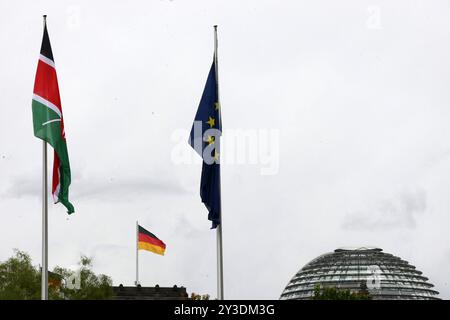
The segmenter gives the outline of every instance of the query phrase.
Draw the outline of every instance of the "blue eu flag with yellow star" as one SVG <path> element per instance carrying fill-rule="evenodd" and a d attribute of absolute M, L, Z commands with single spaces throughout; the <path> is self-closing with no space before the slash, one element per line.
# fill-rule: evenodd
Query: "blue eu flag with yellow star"
<path fill-rule="evenodd" d="M 189 143 L 196 152 L 202 157 L 203 161 L 200 190 L 200 195 L 202 200 L 209 212 L 208 218 L 212 223 L 212 229 L 216 228 L 221 222 L 221 199 L 220 176 L 220 146 L 221 126 L 220 107 L 218 99 L 218 92 L 215 61 L 211 67 L 203 93 L 193 124 L 190 135 Z"/>

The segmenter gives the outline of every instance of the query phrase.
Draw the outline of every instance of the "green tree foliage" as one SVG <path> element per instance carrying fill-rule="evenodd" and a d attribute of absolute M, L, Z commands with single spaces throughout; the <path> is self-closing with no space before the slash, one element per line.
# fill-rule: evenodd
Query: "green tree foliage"
<path fill-rule="evenodd" d="M 92 266 L 92 261 L 89 257 L 82 256 L 80 262 L 80 269 L 76 271 L 71 270 L 60 267 L 55 267 L 51 273 L 49 271 L 49 299 L 53 300 L 66 299 L 80 300 L 85 299 L 91 300 L 98 299 L 110 299 L 112 296 L 112 282 L 110 278 L 104 275 L 97 275 L 91 270 Z M 6 261 L 0 264 L 0 300 L 36 300 L 41 298 L 41 275 L 40 268 L 32 266 L 32 260 L 28 254 L 16 249 L 14 255 Z M 79 277 L 80 288 L 69 288 L 70 286 L 64 285 L 64 279 L 70 279 L 72 275 L 72 279 Z M 52 284 L 52 278 L 57 280 Z"/>
<path fill-rule="evenodd" d="M 348 289 L 342 290 L 332 287 L 321 287 L 320 285 L 316 285 L 314 292 L 313 300 L 371 300 L 371 297 L 367 290 L 363 288 L 358 292 L 352 292 Z"/>
<path fill-rule="evenodd" d="M 191 294 L 190 300 L 210 300 L 210 295 L 208 294 L 203 295 L 197 294 L 193 292 Z"/>
<path fill-rule="evenodd" d="M 102 275 L 97 275 L 91 270 L 92 266 L 92 259 L 85 256 L 82 256 L 79 264 L 80 268 L 77 272 L 60 267 L 56 267 L 52 272 L 62 275 L 64 279 L 73 279 L 79 276 L 80 280 L 80 289 L 75 288 L 71 289 L 67 285 L 61 288 L 61 294 L 63 298 L 71 300 L 100 300 L 109 299 L 113 296 L 112 285 L 112 281 L 108 276 Z"/>
<path fill-rule="evenodd" d="M 40 299 L 40 276 L 39 271 L 34 268 L 29 255 L 21 251 L 15 250 L 15 255 L 0 265 L 0 299 L 16 300 L 21 299 L 25 300 Z"/>

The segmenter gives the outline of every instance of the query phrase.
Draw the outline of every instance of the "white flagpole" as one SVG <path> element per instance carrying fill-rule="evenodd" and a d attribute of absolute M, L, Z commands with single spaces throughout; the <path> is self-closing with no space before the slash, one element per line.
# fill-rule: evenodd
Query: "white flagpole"
<path fill-rule="evenodd" d="M 43 161 L 42 184 L 42 257 L 41 280 L 41 300 L 48 300 L 48 198 L 47 173 L 47 145 L 46 141 L 43 141 Z M 46 14 L 43 17 L 44 29 L 46 24 Z"/>
<path fill-rule="evenodd" d="M 138 262 L 138 250 L 139 252 L 138 244 L 139 240 L 138 238 L 139 232 L 139 228 L 138 221 L 136 221 L 136 279 L 135 284 L 137 287 L 139 283 L 139 279 Z"/>
<path fill-rule="evenodd" d="M 223 221 L 220 215 L 220 224 L 216 227 L 217 249 L 217 298 L 222 301 L 224 298 L 223 269 L 223 252 L 222 231 L 222 227 Z M 218 68 L 218 45 L 217 28 L 217 24 L 214 27 L 214 54 L 215 70 L 217 89 L 217 97 L 219 105 L 219 123 L 221 123 L 220 114 L 221 116 L 221 109 L 219 94 Z M 221 212 L 222 210 L 222 202 L 221 204 Z M 219 152 L 220 155 L 220 149 Z"/>

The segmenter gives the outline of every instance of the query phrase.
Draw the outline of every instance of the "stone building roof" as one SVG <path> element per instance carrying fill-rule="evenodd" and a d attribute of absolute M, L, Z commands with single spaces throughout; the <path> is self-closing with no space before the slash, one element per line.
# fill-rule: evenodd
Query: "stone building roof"
<path fill-rule="evenodd" d="M 136 286 L 124 286 L 121 284 L 118 286 L 113 286 L 113 299 L 116 300 L 188 300 L 188 295 L 185 287 L 172 286 L 174 287 L 160 287 L 158 284 L 154 287 L 141 287 L 140 285 Z"/>

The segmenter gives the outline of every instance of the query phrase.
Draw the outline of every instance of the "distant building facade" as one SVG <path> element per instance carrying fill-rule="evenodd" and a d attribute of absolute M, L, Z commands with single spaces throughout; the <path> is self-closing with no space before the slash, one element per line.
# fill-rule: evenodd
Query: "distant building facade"
<path fill-rule="evenodd" d="M 160 287 L 157 285 L 154 287 L 130 286 L 124 286 L 121 284 L 118 286 L 113 286 L 113 300 L 188 300 L 188 295 L 186 289 L 187 288 L 175 286 L 171 287 Z"/>

